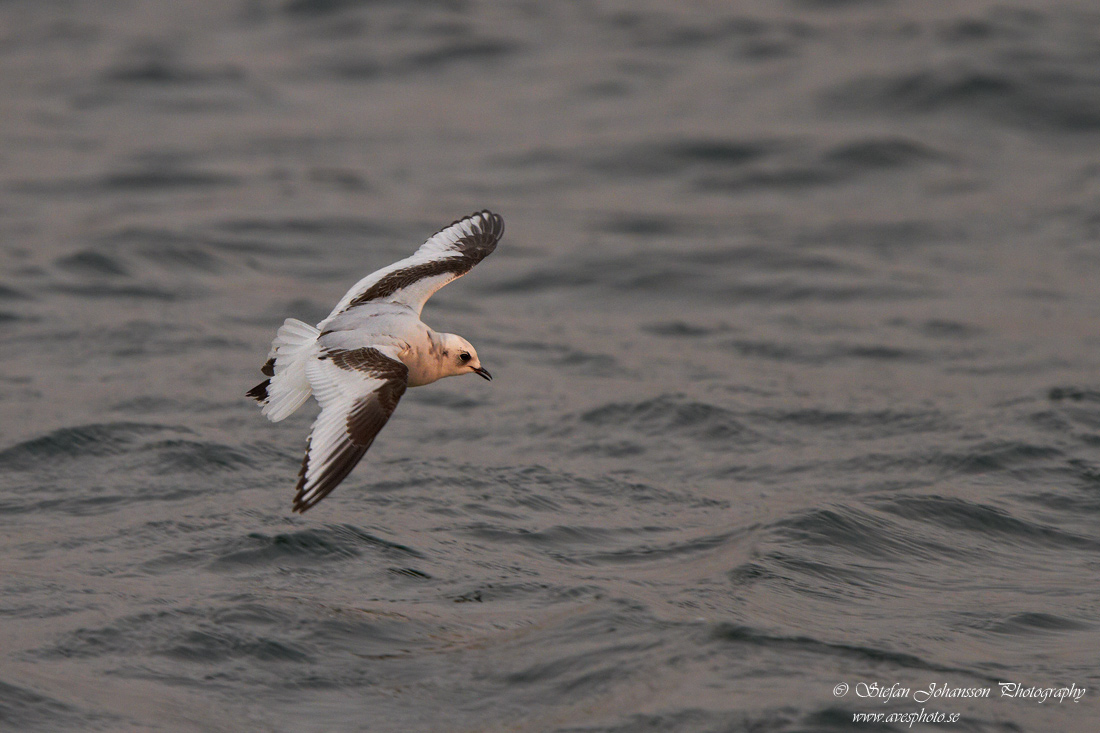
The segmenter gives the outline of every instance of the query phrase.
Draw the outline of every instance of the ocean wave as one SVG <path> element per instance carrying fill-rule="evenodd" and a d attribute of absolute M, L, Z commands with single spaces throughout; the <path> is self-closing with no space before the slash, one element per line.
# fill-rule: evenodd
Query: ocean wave
<path fill-rule="evenodd" d="M 999 544 L 1008 543 L 1017 548 L 1023 544 L 1050 549 L 1100 550 L 1100 541 L 1015 515 L 1005 508 L 952 497 L 928 495 L 924 496 L 902 496 L 877 502 L 878 508 L 883 512 L 936 527 L 949 534 L 957 532 L 974 533 L 985 536 Z M 970 543 L 974 540 L 959 538 L 960 542 Z"/>
<path fill-rule="evenodd" d="M 24 470 L 39 470 L 44 462 L 53 463 L 59 460 L 77 460 L 88 457 L 98 457 L 124 454 L 148 436 L 166 432 L 191 432 L 184 429 L 159 424 L 123 422 L 94 424 L 55 430 L 36 438 L 29 439 L 0 451 L 0 463 L 11 469 Z"/>
<path fill-rule="evenodd" d="M 92 726 L 105 729 L 108 721 L 116 725 L 121 722 L 116 716 L 105 716 L 75 706 L 56 697 L 42 694 L 26 686 L 19 686 L 0 681 L 0 720 L 13 729 L 25 731 L 44 730 L 78 729 Z"/>
<path fill-rule="evenodd" d="M 269 566 L 274 563 L 297 561 L 309 563 L 328 560 L 345 560 L 359 557 L 365 553 L 377 554 L 384 557 L 397 557 L 407 560 L 421 557 L 420 553 L 413 548 L 379 538 L 353 526 L 345 524 L 273 534 L 251 533 L 246 536 L 233 539 L 213 552 L 212 567 L 225 570 L 238 567 L 257 566 Z"/>
<path fill-rule="evenodd" d="M 580 422 L 589 426 L 663 436 L 675 435 L 728 445 L 735 443 L 741 446 L 761 440 L 763 436 L 748 425 L 747 421 L 733 411 L 717 405 L 692 400 L 677 395 L 663 395 L 659 397 L 636 402 L 622 402 L 610 403 L 587 411 L 579 416 Z"/>
<path fill-rule="evenodd" d="M 844 83 L 826 95 L 826 106 L 832 110 L 889 112 L 909 114 L 959 113 L 982 117 L 1005 124 L 1071 132 L 1089 132 L 1100 128 L 1100 95 L 1096 91 L 1095 59 L 1071 59 L 1033 51 L 1026 54 L 1004 55 L 985 64 L 959 63 L 896 73 L 892 75 L 872 76 Z"/>

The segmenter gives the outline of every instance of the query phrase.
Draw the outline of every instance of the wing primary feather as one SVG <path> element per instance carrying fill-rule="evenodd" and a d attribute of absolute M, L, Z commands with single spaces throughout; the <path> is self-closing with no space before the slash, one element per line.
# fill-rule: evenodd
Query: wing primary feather
<path fill-rule="evenodd" d="M 342 447 L 339 452 L 328 461 L 328 469 L 319 480 L 307 489 L 305 487 L 305 475 L 309 466 L 309 443 L 300 473 L 298 492 L 294 499 L 292 510 L 297 513 L 303 513 L 313 507 L 341 483 L 367 452 L 367 448 L 355 446 L 349 443 Z"/>
<path fill-rule="evenodd" d="M 366 303 L 391 300 L 409 305 L 419 313 L 427 299 L 441 287 L 463 275 L 494 251 L 504 231 L 504 222 L 502 217 L 487 210 L 482 210 L 441 229 L 426 241 L 412 256 L 376 273 L 357 284 L 341 302 L 330 317 Z"/>

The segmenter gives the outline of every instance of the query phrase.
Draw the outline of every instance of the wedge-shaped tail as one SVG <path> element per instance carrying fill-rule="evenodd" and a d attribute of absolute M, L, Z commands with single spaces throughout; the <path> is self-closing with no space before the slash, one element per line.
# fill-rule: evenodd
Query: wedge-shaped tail
<path fill-rule="evenodd" d="M 314 352 L 319 331 L 314 327 L 295 319 L 286 319 L 273 342 L 268 361 L 262 370 L 271 377 L 247 392 L 263 406 L 263 414 L 274 422 L 283 420 L 295 411 L 310 397 L 312 390 L 304 368 Z"/>

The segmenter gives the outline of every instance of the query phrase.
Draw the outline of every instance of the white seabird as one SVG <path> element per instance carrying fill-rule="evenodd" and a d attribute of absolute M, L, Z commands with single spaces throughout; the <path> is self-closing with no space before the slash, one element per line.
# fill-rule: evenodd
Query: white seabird
<path fill-rule="evenodd" d="M 472 345 L 459 335 L 435 332 L 419 319 L 425 303 L 440 288 L 461 276 L 493 252 L 505 229 L 502 217 L 485 210 L 455 222 L 433 235 L 411 256 L 363 278 L 346 293 L 327 318 L 314 327 L 289 317 L 278 331 L 262 371 L 269 378 L 246 393 L 263 405 L 262 413 L 275 423 L 292 414 L 313 394 L 322 408 L 310 431 L 292 510 L 304 513 L 331 492 L 359 462 L 389 418 L 406 388 L 426 385 L 444 377 L 472 373 L 491 380 Z"/>

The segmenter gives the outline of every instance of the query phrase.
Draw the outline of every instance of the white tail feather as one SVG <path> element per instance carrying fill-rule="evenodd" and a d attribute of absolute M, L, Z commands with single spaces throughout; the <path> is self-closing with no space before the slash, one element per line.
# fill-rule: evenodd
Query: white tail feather
<path fill-rule="evenodd" d="M 274 423 L 283 420 L 299 408 L 313 394 L 304 367 L 320 333 L 317 328 L 295 319 L 286 319 L 273 342 L 269 357 L 274 359 L 274 374 L 267 389 L 267 400 L 261 412 Z"/>

